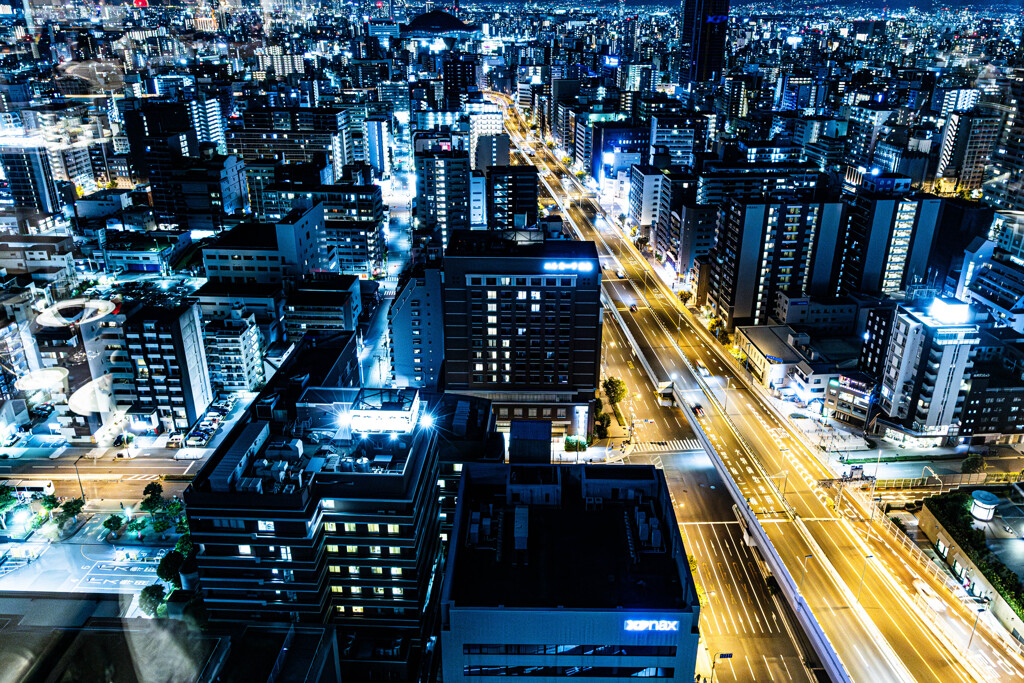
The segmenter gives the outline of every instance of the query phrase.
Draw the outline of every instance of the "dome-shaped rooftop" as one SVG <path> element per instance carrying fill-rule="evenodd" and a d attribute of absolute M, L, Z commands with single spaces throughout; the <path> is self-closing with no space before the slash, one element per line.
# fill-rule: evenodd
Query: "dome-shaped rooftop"
<path fill-rule="evenodd" d="M 471 26 L 466 24 L 453 15 L 442 10 L 433 10 L 413 18 L 407 26 L 407 30 L 412 32 L 433 33 L 467 32 L 474 30 Z"/>

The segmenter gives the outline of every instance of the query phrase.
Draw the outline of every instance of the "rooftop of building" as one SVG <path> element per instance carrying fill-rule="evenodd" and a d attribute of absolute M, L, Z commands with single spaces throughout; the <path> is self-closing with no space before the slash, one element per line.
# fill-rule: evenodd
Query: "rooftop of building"
<path fill-rule="evenodd" d="M 208 297 L 230 297 L 234 296 L 251 297 L 272 297 L 282 292 L 282 286 L 278 283 L 239 282 L 217 281 L 211 280 L 195 291 L 194 296 L 201 298 Z"/>
<path fill-rule="evenodd" d="M 566 240 L 549 240 L 542 242 L 518 243 L 507 240 L 489 231 L 479 231 L 459 230 L 451 234 L 445 254 L 446 258 L 459 257 L 477 257 L 481 256 L 542 259 L 556 258 L 592 259 L 597 260 L 598 256 L 596 246 L 593 242 L 585 242 Z"/>
<path fill-rule="evenodd" d="M 238 225 L 222 232 L 217 236 L 214 242 L 206 248 L 210 249 L 229 249 L 268 250 L 272 251 L 277 249 L 277 233 L 275 224 L 250 221 Z"/>
<path fill-rule="evenodd" d="M 618 608 L 685 609 L 696 599 L 671 503 L 665 504 L 664 478 L 652 467 L 585 465 L 578 466 L 473 464 L 464 468 L 446 595 L 455 606 L 476 607 L 614 609 Z"/>

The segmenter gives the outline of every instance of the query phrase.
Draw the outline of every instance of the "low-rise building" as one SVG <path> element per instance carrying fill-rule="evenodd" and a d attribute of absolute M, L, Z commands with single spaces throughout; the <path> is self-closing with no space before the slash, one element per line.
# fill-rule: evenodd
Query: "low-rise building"
<path fill-rule="evenodd" d="M 304 278 L 287 297 L 285 317 L 285 327 L 287 340 L 295 342 L 308 333 L 321 335 L 356 330 L 362 310 L 359 278 L 352 275 L 324 273 Z"/>
<path fill-rule="evenodd" d="M 651 466 L 568 466 L 485 464 L 472 463 L 464 468 L 442 592 L 440 621 L 443 676 L 446 682 L 473 681 L 485 676 L 529 676 L 537 680 L 556 681 L 582 670 L 605 681 L 637 677 L 681 681 L 693 680 L 698 644 L 699 602 L 663 472 Z"/>

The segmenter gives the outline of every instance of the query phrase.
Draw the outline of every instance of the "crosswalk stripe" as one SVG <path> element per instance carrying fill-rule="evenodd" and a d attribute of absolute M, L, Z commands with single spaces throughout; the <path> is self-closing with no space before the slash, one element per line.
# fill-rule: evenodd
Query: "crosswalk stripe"
<path fill-rule="evenodd" d="M 636 452 L 681 452 L 685 451 L 702 450 L 699 442 L 695 439 L 686 439 L 680 440 L 676 440 L 649 442 L 639 442 L 636 447 Z"/>

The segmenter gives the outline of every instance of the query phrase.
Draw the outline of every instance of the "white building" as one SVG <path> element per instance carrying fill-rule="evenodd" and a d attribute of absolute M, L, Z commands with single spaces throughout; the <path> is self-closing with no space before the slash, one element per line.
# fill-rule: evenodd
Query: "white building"
<path fill-rule="evenodd" d="M 386 178 L 390 176 L 391 170 L 391 153 L 392 139 L 389 120 L 386 116 L 371 116 L 366 119 L 366 141 L 367 161 L 373 168 L 377 178 Z"/>
<path fill-rule="evenodd" d="M 254 313 L 249 313 L 241 306 L 236 306 L 229 318 L 216 319 L 206 323 L 204 327 L 204 343 L 213 391 L 255 391 L 265 382 L 265 376 L 262 358 L 264 346 L 263 337 L 256 322 Z"/>
<path fill-rule="evenodd" d="M 964 400 L 968 389 L 969 372 L 973 366 L 973 350 L 980 342 L 978 321 L 981 316 L 971 305 L 936 298 L 927 307 L 901 306 L 896 311 L 884 366 L 879 404 L 886 422 L 891 421 L 894 427 L 887 431 L 887 436 L 921 438 L 937 443 L 957 433 Z"/>

